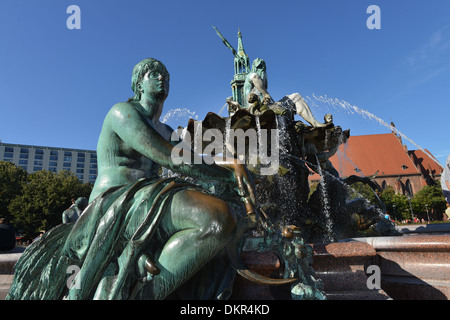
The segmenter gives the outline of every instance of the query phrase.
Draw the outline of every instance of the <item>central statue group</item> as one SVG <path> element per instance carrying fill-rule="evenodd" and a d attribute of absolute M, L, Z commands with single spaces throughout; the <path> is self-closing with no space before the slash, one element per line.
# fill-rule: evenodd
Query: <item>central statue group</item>
<path fill-rule="evenodd" d="M 87 207 L 76 222 L 58 225 L 49 231 L 39 240 L 30 245 L 15 266 L 15 274 L 7 299 L 157 299 L 176 298 L 199 299 L 226 299 L 230 297 L 235 273 L 227 258 L 224 249 L 237 234 L 238 213 L 225 201 L 216 197 L 200 186 L 178 178 L 161 178 L 158 174 L 159 167 L 163 167 L 184 176 L 219 182 L 235 190 L 237 196 L 245 201 L 247 213 L 255 203 L 254 184 L 251 176 L 245 165 L 236 161 L 217 160 L 211 165 L 193 159 L 198 156 L 192 152 L 192 164 L 175 164 L 171 158 L 172 151 L 181 141 L 171 141 L 173 129 L 159 121 L 164 103 L 168 96 L 170 76 L 166 68 L 160 61 L 149 58 L 138 63 L 133 70 L 131 86 L 135 96 L 126 102 L 116 103 L 106 115 L 97 145 L 98 175 Z"/>

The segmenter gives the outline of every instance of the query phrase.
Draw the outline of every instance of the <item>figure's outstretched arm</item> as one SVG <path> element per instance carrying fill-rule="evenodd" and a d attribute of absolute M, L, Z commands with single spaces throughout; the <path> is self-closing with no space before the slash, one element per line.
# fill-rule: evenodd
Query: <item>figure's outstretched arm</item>
<path fill-rule="evenodd" d="M 235 180 L 232 182 L 237 183 L 237 190 L 238 194 L 242 197 L 247 197 L 250 202 L 250 206 L 254 206 L 256 199 L 254 189 L 254 182 L 249 172 L 246 167 L 242 162 L 237 159 L 230 157 L 217 156 L 213 158 L 213 164 L 212 166 L 224 168 L 234 173 Z M 178 133 L 174 135 L 175 131 L 169 126 L 165 125 L 167 129 L 171 134 L 172 138 L 176 137 L 175 141 L 170 142 L 176 147 L 181 145 L 184 150 L 189 150 L 193 153 L 191 149 L 178 135 Z"/>
<path fill-rule="evenodd" d="M 245 166 L 234 159 L 229 159 L 220 161 L 216 160 L 214 164 L 206 164 L 200 159 L 196 162 L 194 158 L 201 158 L 190 149 L 184 148 L 181 152 L 190 151 L 189 159 L 194 160 L 192 164 L 182 163 L 175 163 L 172 158 L 172 150 L 178 146 L 174 146 L 161 136 L 153 126 L 150 121 L 148 121 L 130 103 L 120 103 L 113 107 L 105 120 L 105 125 L 111 126 L 112 131 L 116 133 L 127 146 L 135 150 L 144 156 L 164 167 L 187 176 L 220 181 L 228 183 L 236 183 L 241 196 L 250 196 L 253 203 L 255 199 L 253 181 Z M 180 154 L 176 149 L 174 154 Z"/>
<path fill-rule="evenodd" d="M 298 114 L 302 117 L 310 124 L 314 127 L 323 127 L 327 126 L 327 124 L 323 124 L 316 120 L 311 111 L 305 100 L 303 98 L 299 93 L 295 93 L 285 96 L 294 103 L 296 110 L 297 114 Z"/>
<path fill-rule="evenodd" d="M 178 172 L 184 175 L 227 182 L 237 182 L 231 171 L 216 165 L 208 165 L 200 161 L 195 161 L 195 157 L 200 157 L 191 151 L 190 157 L 193 163 L 199 163 L 201 164 L 174 163 L 172 156 L 172 150 L 177 147 L 173 145 L 163 138 L 149 121 L 129 103 L 119 103 L 113 107 L 106 117 L 104 125 L 110 126 L 111 131 L 115 132 L 126 145 L 156 163 L 171 170 Z"/>

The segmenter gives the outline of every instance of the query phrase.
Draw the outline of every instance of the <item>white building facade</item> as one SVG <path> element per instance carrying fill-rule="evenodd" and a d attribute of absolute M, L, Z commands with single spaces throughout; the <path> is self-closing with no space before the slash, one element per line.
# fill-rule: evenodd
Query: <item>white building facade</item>
<path fill-rule="evenodd" d="M 0 160 L 5 161 L 9 161 L 20 167 L 24 168 L 29 173 L 35 172 L 41 170 L 46 170 L 56 172 L 63 170 L 71 171 L 84 183 L 89 182 L 93 184 L 97 176 L 97 158 L 96 151 L 90 150 L 73 149 L 37 146 L 16 144 L 0 143 Z"/>

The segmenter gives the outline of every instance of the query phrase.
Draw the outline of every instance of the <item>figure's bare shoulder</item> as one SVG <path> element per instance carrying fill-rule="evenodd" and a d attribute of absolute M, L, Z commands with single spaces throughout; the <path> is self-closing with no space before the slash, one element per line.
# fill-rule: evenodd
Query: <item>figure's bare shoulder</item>
<path fill-rule="evenodd" d="M 109 128 L 114 131 L 123 129 L 132 125 L 138 125 L 142 123 L 144 118 L 138 107 L 134 101 L 130 101 L 128 102 L 120 102 L 112 106 L 105 118 L 104 122 L 104 126 L 110 127 Z"/>
<path fill-rule="evenodd" d="M 127 119 L 128 118 L 137 116 L 138 112 L 133 102 L 129 101 L 131 102 L 120 102 L 115 104 L 110 110 L 107 115 L 107 119 L 108 118 Z"/>

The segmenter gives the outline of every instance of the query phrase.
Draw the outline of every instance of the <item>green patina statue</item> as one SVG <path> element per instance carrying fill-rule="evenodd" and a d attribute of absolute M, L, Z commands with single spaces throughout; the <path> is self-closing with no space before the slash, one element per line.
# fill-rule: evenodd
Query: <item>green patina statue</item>
<path fill-rule="evenodd" d="M 246 166 L 235 159 L 221 159 L 216 157 L 214 162 L 204 161 L 187 146 L 173 129 L 159 121 L 169 91 L 170 76 L 166 68 L 160 61 L 149 58 L 134 66 L 131 85 L 134 97 L 113 106 L 105 117 L 97 145 L 98 175 L 88 205 L 75 221 L 67 220 L 47 232 L 26 250 L 16 265 L 14 279 L 6 299 L 155 299 L 176 298 L 199 299 L 225 299 L 230 298 L 235 272 L 247 279 L 265 285 L 292 285 L 292 299 L 324 299 L 321 283 L 314 279 L 311 267 L 312 252 L 300 236 L 282 236 L 278 227 L 270 223 L 270 218 L 256 205 L 253 179 Z M 293 116 L 291 109 L 309 111 L 309 115 L 300 114 L 314 126 L 322 126 L 312 116 L 309 109 L 297 93 L 276 104 L 267 92 L 265 62 L 257 58 L 250 71 L 247 57 L 241 46 L 235 56 L 235 71 L 244 76 L 240 82 L 250 105 L 241 110 L 239 102 L 229 101 L 236 109 L 235 121 L 230 121 L 231 126 L 253 125 L 252 119 L 256 114 L 262 127 L 273 126 L 275 114 Z M 281 253 L 286 264 L 284 279 L 270 279 L 248 269 L 240 259 L 243 236 L 258 224 L 262 218 L 268 236 L 261 248 Z M 196 184 L 180 178 L 163 178 L 158 175 L 160 166 L 193 179 Z M 225 127 L 224 118 L 210 116 L 212 127 Z M 183 162 L 175 161 L 173 155 L 183 153 Z M 220 185 L 220 193 L 209 188 L 216 183 Z M 294 105 L 286 107 L 286 101 Z"/>
<path fill-rule="evenodd" d="M 259 100 L 264 108 L 273 110 L 277 115 L 284 115 L 293 118 L 295 112 L 302 117 L 313 127 L 324 127 L 328 126 L 319 122 L 314 118 L 310 108 L 299 93 L 295 93 L 284 96 L 280 101 L 275 102 L 268 91 L 268 80 L 265 60 L 257 57 L 253 62 L 250 69 L 249 58 L 244 49 L 242 41 L 242 33 L 238 30 L 238 50 L 236 51 L 228 41 L 224 37 L 217 28 L 213 26 L 216 32 L 222 40 L 225 45 L 230 49 L 235 57 L 234 62 L 234 69 L 235 73 L 231 83 L 233 96 L 227 99 L 230 116 L 238 110 L 242 108 L 248 108 L 251 113 L 255 108 L 255 101 Z M 261 113 L 258 106 L 256 116 Z"/>
<path fill-rule="evenodd" d="M 206 180 L 214 180 L 234 186 L 240 197 L 245 197 L 247 206 L 254 204 L 253 182 L 245 166 L 235 161 L 216 161 L 212 166 L 200 161 L 194 161 L 195 153 L 191 154 L 192 164 L 175 164 L 170 155 L 179 141 L 171 141 L 173 129 L 159 121 L 164 102 L 169 92 L 169 74 L 164 65 L 155 59 L 145 59 L 135 66 L 132 77 L 133 98 L 113 106 L 105 118 L 99 139 L 97 149 L 99 173 L 87 207 L 76 222 L 59 225 L 46 233 L 43 237 L 28 248 L 16 265 L 14 280 L 6 299 L 165 299 L 195 275 L 199 285 L 185 289 L 184 297 L 200 299 L 215 299 L 226 298 L 230 295 L 229 285 L 234 275 L 227 271 L 231 269 L 220 254 L 234 236 L 237 222 L 236 214 L 226 202 L 213 196 L 201 187 L 176 178 L 161 179 L 157 174 L 158 168 L 162 166 L 185 176 L 190 176 Z M 214 275 L 220 269 L 221 279 L 215 279 Z M 71 278 L 69 270 L 76 271 Z"/>
<path fill-rule="evenodd" d="M 66 209 L 62 214 L 62 223 L 66 223 L 64 224 L 75 222 L 79 217 L 88 204 L 88 200 L 87 199 L 83 197 L 79 197 L 76 201 L 72 200 L 74 202 L 73 203 L 70 208 Z"/>
<path fill-rule="evenodd" d="M 251 95 L 256 95 L 262 103 L 264 105 L 271 109 L 277 114 L 288 116 L 293 119 L 294 115 L 294 112 L 301 116 L 305 120 L 313 127 L 325 127 L 328 125 L 320 123 L 316 120 L 307 104 L 299 93 L 295 93 L 284 96 L 280 101 L 275 102 L 268 91 L 268 85 L 266 65 L 265 60 L 258 58 L 253 61 L 251 71 L 246 75 L 243 89 L 243 93 L 246 98 L 244 101 L 244 106 L 249 107 L 254 99 Z"/>

